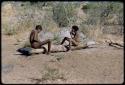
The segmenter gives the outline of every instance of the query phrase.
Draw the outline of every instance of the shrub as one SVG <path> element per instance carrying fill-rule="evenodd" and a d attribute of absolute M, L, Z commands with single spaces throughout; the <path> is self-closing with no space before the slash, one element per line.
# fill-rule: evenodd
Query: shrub
<path fill-rule="evenodd" d="M 53 6 L 53 19 L 54 19 L 57 24 L 58 22 L 59 27 L 64 27 L 68 26 L 72 23 L 75 22 L 74 13 L 75 5 L 71 3 L 61 3 L 57 4 L 54 8 Z"/>
<path fill-rule="evenodd" d="M 45 67 L 46 71 L 45 73 L 42 77 L 42 81 L 47 81 L 48 80 L 53 81 L 58 79 L 65 80 L 64 75 L 64 74 L 59 72 L 59 69 L 47 67 L 46 69 Z"/>
<path fill-rule="evenodd" d="M 122 33 L 118 33 L 120 32 L 124 32 L 122 31 L 123 29 L 123 3 L 117 2 L 95 2 L 97 3 L 93 2 L 89 2 L 88 4 L 84 5 L 83 6 L 82 10 L 86 13 L 87 17 L 87 19 L 86 20 L 81 22 L 80 26 L 83 33 L 87 35 L 89 37 L 94 37 L 98 35 L 98 36 L 105 33 L 106 34 L 124 34 Z M 117 24 L 117 28 L 116 26 Z"/>

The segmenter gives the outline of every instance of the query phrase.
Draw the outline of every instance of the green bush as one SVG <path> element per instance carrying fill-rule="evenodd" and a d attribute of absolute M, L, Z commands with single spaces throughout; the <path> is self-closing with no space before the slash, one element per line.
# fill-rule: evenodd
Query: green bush
<path fill-rule="evenodd" d="M 74 10 L 76 6 L 74 4 L 70 3 L 61 3 L 57 4 L 54 8 L 53 6 L 53 18 L 55 21 L 59 26 L 60 27 L 64 27 L 68 26 L 72 23 L 76 21 L 74 17 Z"/>
<path fill-rule="evenodd" d="M 77 25 L 81 25 L 81 28 L 82 26 L 85 32 L 85 29 L 88 33 L 90 31 L 89 27 L 93 26 L 92 25 L 96 27 L 91 27 L 96 29 L 97 25 L 101 25 L 98 28 L 104 27 L 104 25 L 115 25 L 117 24 L 122 26 L 124 24 L 123 19 L 123 3 L 119 2 L 79 2 L 43 2 L 38 1 L 34 2 L 6 2 L 11 4 L 13 4 L 12 5 L 14 9 L 13 13 L 16 13 L 12 16 L 6 16 L 8 17 L 8 21 L 5 20 L 6 18 L 5 14 L 2 14 L 2 27 L 6 34 L 11 35 L 15 34 L 19 32 L 23 32 L 29 29 L 35 28 L 36 25 L 39 24 L 46 30 L 44 31 L 48 31 L 57 32 L 52 30 L 58 30 L 58 26 L 61 27 L 69 27 L 75 24 Z M 58 37 L 55 36 L 55 40 L 58 40 Z M 6 3 L 2 3 L 2 7 L 4 5 L 6 5 Z M 83 14 L 82 11 L 80 9 L 82 5 Z M 123 28 L 120 28 L 121 32 L 123 31 Z M 11 21 L 12 19 L 13 21 L 13 22 Z M 107 28 L 102 28 L 105 29 Z M 115 29 L 117 29 L 116 27 Z"/>
<path fill-rule="evenodd" d="M 89 2 L 88 4 L 84 5 L 83 6 L 82 10 L 86 13 L 87 17 L 85 21 L 82 21 L 80 25 L 83 31 L 83 33 L 88 34 L 92 34 L 90 33 L 89 32 L 94 29 L 92 29 L 88 28 L 92 25 L 94 26 L 92 27 L 96 30 L 97 28 L 101 30 L 99 31 L 103 30 L 107 30 L 108 31 L 104 32 L 108 34 L 113 32 L 114 34 L 114 31 L 117 32 L 115 31 L 116 29 L 118 33 L 119 31 L 122 32 L 121 30 L 124 30 L 121 28 L 122 29 L 118 29 L 118 27 L 115 28 L 113 27 L 111 31 L 111 27 L 110 28 L 109 30 L 109 28 L 104 28 L 109 26 L 113 26 L 119 25 L 119 26 L 121 25 L 122 27 L 123 23 L 123 3 L 117 2 L 95 2 L 97 3 L 93 2 Z"/>

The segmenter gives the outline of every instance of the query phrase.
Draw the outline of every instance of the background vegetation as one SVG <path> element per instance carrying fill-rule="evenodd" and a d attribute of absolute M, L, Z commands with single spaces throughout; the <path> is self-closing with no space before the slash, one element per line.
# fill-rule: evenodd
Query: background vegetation
<path fill-rule="evenodd" d="M 123 29 L 124 31 L 123 24 L 124 24 L 123 19 L 123 3 L 121 2 L 89 2 L 85 1 L 81 2 L 39 2 L 41 1 L 33 2 L 17 2 L 7 1 L 2 3 L 2 33 L 9 35 L 12 35 L 20 33 L 31 30 L 32 29 L 38 24 L 42 25 L 44 29 L 44 31 L 52 32 L 53 33 L 57 32 L 61 29 L 64 28 L 68 29 L 73 25 L 78 25 L 80 29 L 80 31 L 86 35 L 87 37 L 96 39 L 97 38 L 105 34 L 118 35 L 123 35 Z"/>

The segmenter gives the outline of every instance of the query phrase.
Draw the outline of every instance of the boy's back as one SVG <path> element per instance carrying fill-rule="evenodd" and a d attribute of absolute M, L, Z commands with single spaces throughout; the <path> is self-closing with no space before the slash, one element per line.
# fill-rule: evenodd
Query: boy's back
<path fill-rule="evenodd" d="M 38 33 L 34 30 L 32 30 L 30 36 L 30 43 L 33 43 L 34 41 L 38 41 Z"/>

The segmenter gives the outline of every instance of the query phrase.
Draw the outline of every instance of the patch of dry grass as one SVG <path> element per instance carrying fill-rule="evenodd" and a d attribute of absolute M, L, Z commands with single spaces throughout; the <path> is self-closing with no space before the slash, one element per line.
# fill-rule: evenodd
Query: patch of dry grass
<path fill-rule="evenodd" d="M 43 73 L 42 78 L 31 78 L 30 77 L 31 81 L 35 82 L 35 84 L 46 83 L 49 81 L 52 81 L 50 82 L 55 81 L 59 79 L 63 81 L 66 80 L 64 76 L 65 75 L 61 73 L 60 74 L 59 69 L 47 67 L 45 69 L 44 75 Z"/>

